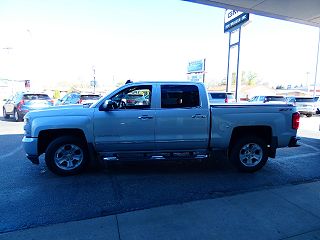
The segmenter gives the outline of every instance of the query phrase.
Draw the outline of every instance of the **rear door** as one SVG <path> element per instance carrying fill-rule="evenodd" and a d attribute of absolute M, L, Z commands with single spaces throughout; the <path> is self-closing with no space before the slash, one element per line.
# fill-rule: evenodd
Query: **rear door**
<path fill-rule="evenodd" d="M 156 111 L 156 117 L 155 138 L 157 150 L 163 151 L 168 150 L 183 150 L 206 149 L 208 144 L 209 128 L 209 120 L 210 122 L 208 103 L 201 103 L 199 90 L 197 85 L 162 84 L 160 87 L 160 94 L 161 100 L 159 108 Z"/>

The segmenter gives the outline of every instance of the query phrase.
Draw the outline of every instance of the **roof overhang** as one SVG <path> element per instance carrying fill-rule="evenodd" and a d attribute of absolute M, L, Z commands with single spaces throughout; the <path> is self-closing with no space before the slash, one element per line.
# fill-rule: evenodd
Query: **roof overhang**
<path fill-rule="evenodd" d="M 182 0 L 185 1 L 192 2 L 217 7 L 228 9 L 237 10 L 243 12 L 252 13 L 258 15 L 279 19 L 290 21 L 294 22 L 313 26 L 320 27 L 320 0 L 258 0 Z"/>

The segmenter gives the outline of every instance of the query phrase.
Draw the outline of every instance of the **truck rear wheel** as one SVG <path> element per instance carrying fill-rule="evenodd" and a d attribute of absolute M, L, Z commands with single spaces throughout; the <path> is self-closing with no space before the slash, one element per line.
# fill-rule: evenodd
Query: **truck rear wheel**
<path fill-rule="evenodd" d="M 78 138 L 71 136 L 65 136 L 54 139 L 48 146 L 45 154 L 45 158 L 46 164 L 49 169 L 56 174 L 61 175 L 72 175 L 80 173 L 86 166 L 88 159 L 88 151 L 85 143 Z"/>
<path fill-rule="evenodd" d="M 230 159 L 240 171 L 247 172 L 254 172 L 262 168 L 266 163 L 268 159 L 267 152 L 267 145 L 264 140 L 256 136 L 246 136 L 248 137 L 243 137 L 238 140 L 233 147 L 230 154 Z"/>

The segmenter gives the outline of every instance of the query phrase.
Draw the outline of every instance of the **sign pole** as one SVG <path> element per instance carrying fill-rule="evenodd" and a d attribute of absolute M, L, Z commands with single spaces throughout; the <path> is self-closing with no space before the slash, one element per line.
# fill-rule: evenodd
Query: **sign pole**
<path fill-rule="evenodd" d="M 238 92 L 240 88 L 239 85 L 240 85 L 239 82 L 239 69 L 240 53 L 240 49 L 241 33 L 241 25 L 239 28 L 239 34 L 238 45 L 237 43 L 238 47 L 238 51 L 237 62 L 236 79 L 236 90 L 235 95 L 236 101 L 239 101 L 239 94 Z"/>
<path fill-rule="evenodd" d="M 230 51 L 231 45 L 230 47 L 231 39 L 231 32 L 229 32 L 229 38 L 228 57 L 227 73 L 227 77 L 226 82 L 227 80 L 226 85 L 226 92 L 229 92 L 231 88 L 230 89 L 231 84 L 229 84 L 229 75 L 230 59 Z"/>

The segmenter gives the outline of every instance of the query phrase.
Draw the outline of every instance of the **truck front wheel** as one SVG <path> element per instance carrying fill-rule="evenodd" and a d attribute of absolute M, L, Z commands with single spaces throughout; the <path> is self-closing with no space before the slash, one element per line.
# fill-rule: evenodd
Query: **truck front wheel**
<path fill-rule="evenodd" d="M 49 169 L 56 174 L 61 175 L 72 175 L 80 173 L 85 167 L 88 159 L 88 151 L 85 143 L 78 138 L 71 136 L 65 136 L 54 139 L 49 145 L 46 150 L 45 157 L 46 164 Z"/>
<path fill-rule="evenodd" d="M 254 136 L 248 136 L 239 139 L 235 144 L 232 149 L 230 155 L 230 159 L 240 171 L 247 172 L 254 172 L 262 168 L 266 163 L 268 159 L 267 152 L 267 146 L 264 140 L 258 137 Z"/>

